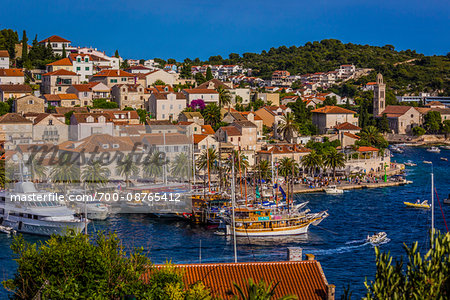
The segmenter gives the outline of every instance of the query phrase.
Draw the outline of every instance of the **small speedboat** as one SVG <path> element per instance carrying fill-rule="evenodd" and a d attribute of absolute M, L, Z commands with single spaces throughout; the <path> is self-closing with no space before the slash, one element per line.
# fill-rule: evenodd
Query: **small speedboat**
<path fill-rule="evenodd" d="M 431 163 L 433 162 L 429 161 L 424 160 L 423 163 L 428 164 L 433 164 Z"/>
<path fill-rule="evenodd" d="M 440 160 L 444 161 L 448 161 L 448 158 L 444 157 L 441 157 Z"/>
<path fill-rule="evenodd" d="M 433 146 L 433 147 L 427 149 L 426 151 L 434 153 L 440 153 L 441 150 L 437 147 Z"/>
<path fill-rule="evenodd" d="M 6 226 L 0 225 L 0 232 L 8 234 L 12 234 L 14 235 L 16 234 L 16 230 L 13 229 L 13 227 Z"/>
<path fill-rule="evenodd" d="M 390 151 L 396 153 L 404 153 L 404 150 L 397 146 L 393 145 L 391 146 L 390 147 Z"/>
<path fill-rule="evenodd" d="M 416 164 L 410 160 L 408 160 L 408 161 L 404 163 L 404 165 L 409 166 L 417 166 L 417 164 Z"/>
<path fill-rule="evenodd" d="M 440 148 L 447 150 L 450 150 L 450 145 L 445 145 Z"/>
<path fill-rule="evenodd" d="M 339 189 L 335 186 L 337 185 L 332 185 L 328 187 L 323 190 L 328 194 L 343 194 L 344 191 L 341 189 Z"/>
<path fill-rule="evenodd" d="M 366 239 L 366 242 L 376 245 L 377 244 L 379 244 L 387 240 L 387 234 L 384 232 L 380 232 L 370 236 L 368 235 Z"/>
<path fill-rule="evenodd" d="M 431 207 L 431 206 L 426 199 L 422 202 L 420 202 L 419 199 L 416 203 L 406 202 L 402 202 L 408 207 L 415 208 L 426 209 L 430 209 Z"/>
<path fill-rule="evenodd" d="M 446 204 L 450 204 L 450 193 L 447 198 L 443 200 L 443 203 Z"/>

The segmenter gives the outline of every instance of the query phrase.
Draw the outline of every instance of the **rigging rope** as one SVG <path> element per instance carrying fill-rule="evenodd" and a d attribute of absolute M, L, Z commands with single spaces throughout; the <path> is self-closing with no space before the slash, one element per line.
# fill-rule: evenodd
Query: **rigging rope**
<path fill-rule="evenodd" d="M 439 200 L 438 194 L 436 189 L 435 187 L 435 192 L 439 205 L 442 215 L 444 222 L 447 232 L 448 232 L 448 228 L 445 217 L 441 204 Z"/>

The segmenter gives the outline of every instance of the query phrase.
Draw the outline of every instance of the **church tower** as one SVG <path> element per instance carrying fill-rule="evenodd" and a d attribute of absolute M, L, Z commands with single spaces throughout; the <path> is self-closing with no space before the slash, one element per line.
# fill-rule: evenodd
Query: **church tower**
<path fill-rule="evenodd" d="M 374 118 L 380 115 L 385 109 L 385 92 L 386 86 L 383 81 L 383 76 L 379 73 L 378 72 L 376 79 L 376 84 L 374 87 L 373 111 Z"/>

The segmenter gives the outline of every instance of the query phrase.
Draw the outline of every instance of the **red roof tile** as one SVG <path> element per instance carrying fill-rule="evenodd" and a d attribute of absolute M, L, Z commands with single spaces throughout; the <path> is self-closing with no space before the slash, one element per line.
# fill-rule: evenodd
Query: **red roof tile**
<path fill-rule="evenodd" d="M 21 69 L 13 68 L 11 69 L 0 69 L 0 76 L 3 77 L 23 77 L 24 75 L 23 71 Z"/>
<path fill-rule="evenodd" d="M 218 92 L 212 89 L 185 89 L 183 90 L 189 94 L 218 94 Z"/>
<path fill-rule="evenodd" d="M 103 70 L 100 72 L 92 76 L 95 77 L 134 77 L 134 75 L 130 73 L 126 72 L 122 70 L 113 70 L 109 69 L 107 70 Z"/>
<path fill-rule="evenodd" d="M 378 149 L 373 147 L 367 146 L 362 146 L 358 148 L 358 151 L 361 152 L 377 152 L 380 150 Z"/>
<path fill-rule="evenodd" d="M 340 130 L 361 130 L 361 128 L 357 126 L 347 122 L 345 122 L 335 126 L 335 129 Z"/>
<path fill-rule="evenodd" d="M 72 66 L 72 63 L 70 59 L 68 58 L 64 58 L 59 60 L 58 60 L 54 62 L 47 64 L 47 66 L 70 66 L 68 65 Z"/>
<path fill-rule="evenodd" d="M 234 288 L 234 283 L 241 287 L 245 287 L 251 277 L 255 283 L 263 280 L 268 284 L 278 284 L 274 292 L 273 298 L 277 299 L 287 295 L 295 295 L 299 299 L 318 300 L 327 298 L 327 289 L 328 283 L 319 262 L 313 260 L 309 261 L 254 262 L 242 263 L 223 263 L 174 265 L 176 269 L 183 273 L 183 279 L 185 286 L 190 286 L 199 281 L 203 282 L 207 288 L 209 288 L 213 296 L 218 298 L 229 299 L 238 291 Z M 144 282 L 148 282 L 151 271 L 143 275 Z M 158 270 L 166 267 L 161 265 L 156 267 Z"/>
<path fill-rule="evenodd" d="M 50 42 L 54 42 L 58 43 L 59 42 L 69 43 L 72 42 L 68 40 L 55 35 L 52 36 L 47 38 L 39 42 L 40 43 L 46 43 L 50 41 Z"/>
<path fill-rule="evenodd" d="M 73 76 L 79 76 L 74 72 L 62 69 L 60 69 L 55 71 L 46 73 L 41 76 Z"/>
<path fill-rule="evenodd" d="M 0 57 L 9 57 L 9 52 L 6 50 L 0 50 Z"/>

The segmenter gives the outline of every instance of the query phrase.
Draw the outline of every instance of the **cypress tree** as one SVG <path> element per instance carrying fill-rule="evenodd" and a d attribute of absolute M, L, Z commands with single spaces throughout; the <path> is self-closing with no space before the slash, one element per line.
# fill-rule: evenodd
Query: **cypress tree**
<path fill-rule="evenodd" d="M 65 47 L 65 43 L 63 43 L 62 54 L 62 58 L 68 57 L 67 56 L 67 55 Z"/>
<path fill-rule="evenodd" d="M 116 49 L 115 53 L 115 57 L 118 58 L 119 58 L 119 53 L 117 49 Z"/>
<path fill-rule="evenodd" d="M 206 80 L 208 81 L 214 78 L 212 74 L 211 68 L 209 67 L 208 66 L 206 73 Z"/>
<path fill-rule="evenodd" d="M 24 30 L 23 29 L 22 46 L 22 62 L 25 63 L 28 59 L 28 39 L 26 35 L 26 31 Z"/>

